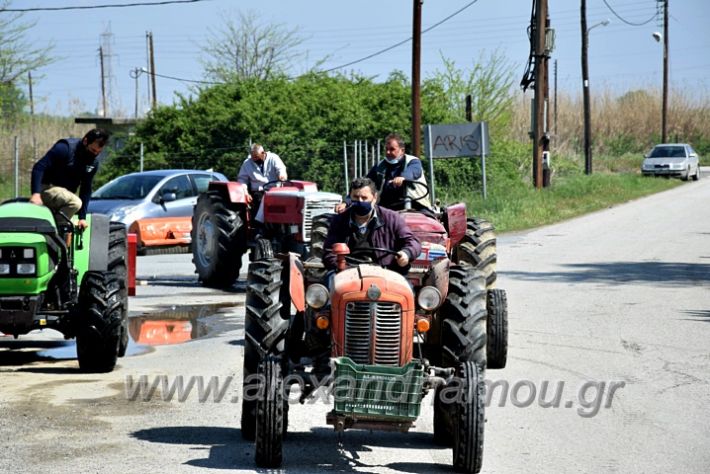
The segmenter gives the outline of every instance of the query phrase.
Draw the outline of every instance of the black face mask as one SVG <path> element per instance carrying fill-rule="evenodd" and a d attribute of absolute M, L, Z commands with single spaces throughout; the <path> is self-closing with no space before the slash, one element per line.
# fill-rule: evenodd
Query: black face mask
<path fill-rule="evenodd" d="M 368 201 L 353 201 L 350 207 L 353 213 L 358 216 L 363 217 L 368 215 L 372 210 L 372 203 Z"/>

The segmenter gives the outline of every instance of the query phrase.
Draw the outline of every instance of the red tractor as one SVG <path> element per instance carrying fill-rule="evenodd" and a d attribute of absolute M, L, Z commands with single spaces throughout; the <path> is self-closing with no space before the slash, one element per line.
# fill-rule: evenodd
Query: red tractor
<path fill-rule="evenodd" d="M 191 235 L 193 259 L 199 279 L 205 286 L 220 288 L 230 288 L 237 279 L 241 268 L 243 255 L 251 248 L 253 258 L 259 259 L 273 256 L 274 252 L 295 252 L 305 257 L 310 248 L 312 218 L 331 211 L 341 200 L 340 195 L 318 191 L 316 183 L 294 180 L 282 182 L 275 181 L 265 184 L 263 196 L 265 223 L 263 231 L 258 237 L 250 224 L 256 211 L 247 204 L 247 190 L 244 184 L 236 182 L 211 182 L 207 191 L 199 196 L 193 213 Z"/>
<path fill-rule="evenodd" d="M 304 263 L 295 253 L 283 254 L 251 262 L 248 275 L 245 324 L 244 381 L 241 422 L 242 436 L 256 441 L 255 459 L 259 467 L 279 467 L 282 463 L 282 441 L 287 430 L 289 402 L 292 385 L 298 384 L 299 402 L 304 402 L 321 386 L 329 387 L 335 403 L 326 420 L 337 432 L 352 428 L 407 431 L 420 412 L 421 400 L 428 391 L 434 390 L 434 442 L 453 446 L 453 467 L 462 472 L 479 472 L 482 460 L 484 411 L 484 369 L 488 367 L 505 367 L 507 352 L 507 303 L 504 291 L 490 288 L 495 282 L 495 239 L 492 226 L 482 219 L 466 219 L 464 204 L 447 207 L 442 213 L 403 211 L 403 217 L 422 243 L 422 250 L 406 277 L 371 263 L 339 243 L 332 249 L 338 256 L 338 269 L 327 288 L 318 256 L 322 248 L 325 217 L 317 218 L 313 225 L 312 257 Z M 393 250 L 378 248 L 364 250 L 385 253 Z"/>

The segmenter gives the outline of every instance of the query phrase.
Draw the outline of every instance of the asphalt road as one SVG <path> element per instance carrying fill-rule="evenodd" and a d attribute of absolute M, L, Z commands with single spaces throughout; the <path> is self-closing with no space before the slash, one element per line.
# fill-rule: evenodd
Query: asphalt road
<path fill-rule="evenodd" d="M 511 335 L 508 368 L 488 371 L 486 378 L 495 386 L 487 412 L 483 472 L 665 472 L 706 473 L 710 462 L 710 231 L 710 178 L 557 225 L 499 238 L 499 286 L 508 291 Z M 137 297 L 131 298 L 132 334 L 138 341 L 112 374 L 88 375 L 78 372 L 73 346 L 49 332 L 15 342 L 0 337 L 0 472 L 209 472 L 254 470 L 252 445 L 240 439 L 239 404 L 243 340 L 243 283 L 227 293 L 198 287 L 188 255 L 139 257 Z M 293 405 L 284 455 L 286 472 L 344 471 L 369 472 L 450 472 L 451 451 L 431 444 L 432 411 L 427 399 L 415 429 L 407 434 L 349 431 L 338 437 L 324 421 L 330 404 Z M 151 397 L 129 392 L 141 375 L 151 382 L 194 381 L 193 390 L 180 400 L 163 401 L 166 391 L 159 387 Z M 198 400 L 197 383 L 214 377 L 225 394 L 220 402 Z M 500 395 L 507 383 L 507 396 Z"/>

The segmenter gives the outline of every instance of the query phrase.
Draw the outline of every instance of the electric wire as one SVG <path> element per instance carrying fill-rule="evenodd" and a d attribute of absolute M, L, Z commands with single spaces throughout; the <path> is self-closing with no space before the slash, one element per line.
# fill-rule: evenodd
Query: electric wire
<path fill-rule="evenodd" d="M 22 13 L 27 12 L 55 11 L 78 10 L 84 10 L 108 8 L 118 8 L 144 6 L 158 6 L 174 4 L 197 3 L 210 0 L 163 0 L 144 3 L 109 4 L 96 5 L 78 6 L 52 7 L 40 7 L 18 8 L 6 8 L 0 9 L 0 12 L 18 12 Z"/>
<path fill-rule="evenodd" d="M 618 14 L 610 5 L 607 0 L 603 0 L 603 2 L 612 13 L 615 16 L 624 23 L 625 23 L 631 26 L 644 26 L 652 21 L 657 18 L 657 13 L 654 13 L 652 17 L 648 20 L 644 22 L 638 23 L 632 22 L 625 19 Z"/>

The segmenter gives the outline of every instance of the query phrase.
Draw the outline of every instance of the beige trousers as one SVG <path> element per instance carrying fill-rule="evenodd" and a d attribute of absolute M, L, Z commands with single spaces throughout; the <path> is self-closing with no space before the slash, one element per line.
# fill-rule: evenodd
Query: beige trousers
<path fill-rule="evenodd" d="M 41 197 L 44 205 L 54 212 L 62 211 L 69 219 L 78 212 L 82 205 L 81 199 L 76 195 L 65 188 L 57 186 L 43 184 L 42 187 Z"/>

